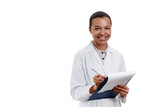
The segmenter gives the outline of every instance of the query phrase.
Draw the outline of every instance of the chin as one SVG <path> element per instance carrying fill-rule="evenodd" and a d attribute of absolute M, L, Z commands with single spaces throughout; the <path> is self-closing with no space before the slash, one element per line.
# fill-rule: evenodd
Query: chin
<path fill-rule="evenodd" d="M 97 41 L 99 42 L 95 42 L 100 45 L 104 45 L 107 44 L 107 41 Z"/>
<path fill-rule="evenodd" d="M 108 43 L 106 42 L 101 42 L 100 45 L 106 45 Z"/>

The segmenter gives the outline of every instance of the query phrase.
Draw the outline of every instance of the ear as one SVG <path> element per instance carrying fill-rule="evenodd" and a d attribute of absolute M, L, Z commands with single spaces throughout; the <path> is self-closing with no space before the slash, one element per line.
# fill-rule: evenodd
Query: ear
<path fill-rule="evenodd" d="M 91 27 L 89 27 L 89 30 L 91 34 Z"/>

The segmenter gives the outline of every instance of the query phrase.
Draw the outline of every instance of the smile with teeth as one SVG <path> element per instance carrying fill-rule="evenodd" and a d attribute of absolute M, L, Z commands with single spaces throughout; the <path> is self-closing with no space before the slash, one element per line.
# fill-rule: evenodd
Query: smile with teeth
<path fill-rule="evenodd" d="M 96 37 L 100 40 L 105 40 L 107 37 L 108 36 L 104 37 L 98 37 L 98 36 Z"/>

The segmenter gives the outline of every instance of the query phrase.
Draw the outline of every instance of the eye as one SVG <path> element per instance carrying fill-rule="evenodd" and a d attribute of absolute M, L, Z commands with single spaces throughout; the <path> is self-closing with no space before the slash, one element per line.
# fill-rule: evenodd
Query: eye
<path fill-rule="evenodd" d="M 105 28 L 107 30 L 111 28 Z"/>
<path fill-rule="evenodd" d="M 99 30 L 99 28 L 95 28 L 95 30 Z"/>

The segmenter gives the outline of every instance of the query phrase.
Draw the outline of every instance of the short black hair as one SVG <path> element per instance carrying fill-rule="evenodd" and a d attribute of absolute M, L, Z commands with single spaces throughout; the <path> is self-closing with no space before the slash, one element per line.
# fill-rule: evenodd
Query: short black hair
<path fill-rule="evenodd" d="M 104 17 L 110 18 L 109 19 L 112 26 L 112 22 L 110 16 L 106 13 L 102 11 L 98 11 L 94 13 L 93 13 L 90 18 L 89 21 L 89 25 L 90 29 L 92 25 L 92 21 L 94 18 L 101 17 L 101 18 Z"/>

